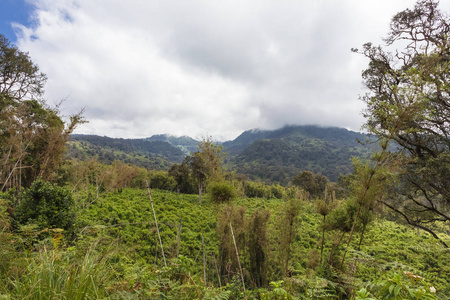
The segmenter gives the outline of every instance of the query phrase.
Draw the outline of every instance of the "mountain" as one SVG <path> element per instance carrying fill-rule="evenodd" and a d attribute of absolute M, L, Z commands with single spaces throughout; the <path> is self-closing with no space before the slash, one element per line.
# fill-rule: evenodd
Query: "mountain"
<path fill-rule="evenodd" d="M 190 137 L 186 136 L 177 137 L 172 135 L 166 134 L 158 134 L 145 139 L 145 140 L 153 142 L 154 141 L 161 141 L 169 143 L 169 144 L 178 148 L 183 151 L 186 155 L 188 155 L 196 151 L 197 147 L 198 141 Z"/>
<path fill-rule="evenodd" d="M 296 174 L 302 171 L 307 170 L 323 174 L 333 181 L 337 181 L 340 174 L 350 174 L 353 170 L 351 159 L 353 156 L 362 157 L 368 157 L 373 151 L 373 146 L 359 143 L 358 140 L 364 141 L 370 137 L 361 133 L 350 131 L 342 128 L 310 126 L 286 126 L 276 130 L 250 130 L 244 132 L 234 140 L 222 143 L 224 150 L 228 153 L 225 164 L 228 170 L 243 174 L 253 180 L 261 180 L 267 182 L 278 182 L 282 184 L 288 184 Z M 81 159 L 88 159 L 95 156 L 101 162 L 109 164 L 115 160 L 119 160 L 141 166 L 154 169 L 167 169 L 174 163 L 180 163 L 186 155 L 196 151 L 198 141 L 186 136 L 178 137 L 161 133 L 144 139 L 127 139 L 103 137 L 90 135 L 73 135 L 72 140 L 69 144 L 69 155 Z"/>
<path fill-rule="evenodd" d="M 185 156 L 185 152 L 165 141 L 140 139 L 128 139 L 104 137 L 93 135 L 72 135 L 71 140 L 68 144 L 69 152 L 69 156 L 83 160 L 89 159 L 95 157 L 101 162 L 107 164 L 111 164 L 114 160 L 118 160 L 148 168 L 157 169 L 168 169 L 174 163 L 181 163 Z"/>
<path fill-rule="evenodd" d="M 251 179 L 287 184 L 295 175 L 304 170 L 323 174 L 333 181 L 337 181 L 340 174 L 350 174 L 353 169 L 351 160 L 353 156 L 360 157 L 368 157 L 373 151 L 373 144 L 363 145 L 357 140 L 364 141 L 371 137 L 361 133 L 350 131 L 342 128 L 310 126 L 286 126 L 277 130 L 252 130 L 244 132 L 234 140 L 223 143 L 224 148 L 230 153 L 227 163 L 229 169 L 246 175 Z"/>

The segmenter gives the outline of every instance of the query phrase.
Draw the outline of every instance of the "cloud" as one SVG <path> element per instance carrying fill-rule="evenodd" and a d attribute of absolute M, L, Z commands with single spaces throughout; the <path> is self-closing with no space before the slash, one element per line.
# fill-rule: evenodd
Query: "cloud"
<path fill-rule="evenodd" d="M 314 124 L 338 126 L 358 130 L 364 121 L 360 113 L 363 107 L 357 96 L 362 93 L 360 71 L 368 64 L 363 58 L 350 52 L 350 48 L 359 46 L 368 41 L 379 42 L 387 30 L 390 17 L 397 12 L 413 5 L 415 1 L 363 1 L 357 0 L 329 1 L 206 1 L 161 1 L 133 0 L 127 1 L 95 0 L 33 0 L 35 26 L 28 28 L 22 26 L 17 46 L 26 51 L 48 76 L 46 94 L 50 104 L 66 97 L 63 113 L 71 114 L 85 106 L 88 123 L 80 128 L 78 132 L 119 137 L 144 137 L 159 133 L 196 136 L 211 134 L 214 138 L 222 140 L 234 138 L 244 130 L 255 128 L 273 129 L 288 124 Z"/>

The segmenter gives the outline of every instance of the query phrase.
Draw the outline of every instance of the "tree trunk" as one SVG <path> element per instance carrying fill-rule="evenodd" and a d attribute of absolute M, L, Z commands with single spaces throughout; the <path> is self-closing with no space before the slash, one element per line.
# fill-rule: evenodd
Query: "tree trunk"
<path fill-rule="evenodd" d="M 359 207 L 354 220 L 349 236 L 345 250 L 343 256 L 340 266 L 341 271 L 342 270 L 346 255 L 354 230 L 356 226 L 356 224 L 359 218 L 359 215 L 362 209 L 362 205 L 359 205 Z"/>
<path fill-rule="evenodd" d="M 364 236 L 364 235 L 366 228 L 367 224 L 364 224 L 363 227 L 361 234 L 361 235 L 358 247 L 358 251 L 360 251 L 360 250 Z"/>

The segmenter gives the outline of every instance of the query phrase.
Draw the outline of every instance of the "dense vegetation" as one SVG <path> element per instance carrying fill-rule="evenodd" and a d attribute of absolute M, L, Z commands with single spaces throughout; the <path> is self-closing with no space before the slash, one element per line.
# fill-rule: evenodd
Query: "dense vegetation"
<path fill-rule="evenodd" d="M 393 17 L 388 43 L 404 40 L 412 41 L 405 51 L 393 56 L 381 48 L 367 44 L 361 53 L 370 59 L 369 68 L 362 74 L 370 93 L 363 99 L 367 104 L 367 128 L 378 137 L 379 147 L 368 159 L 352 158 L 352 173 L 332 182 L 310 162 L 307 167 L 290 158 L 292 154 L 315 157 L 314 146 L 328 150 L 318 153 L 330 164 L 334 163 L 326 153 L 336 151 L 352 133 L 337 129 L 325 130 L 315 127 L 287 127 L 275 132 L 247 132 L 237 139 L 234 147 L 228 144 L 236 156 L 228 161 L 228 165 L 293 165 L 296 170 L 277 169 L 281 177 L 271 179 L 289 184 L 254 182 L 244 175 L 224 170 L 226 147 L 205 136 L 187 156 L 180 150 L 171 146 L 177 140 L 164 137 L 141 141 L 92 137 L 82 137 L 68 144 L 68 150 L 78 154 L 64 158 L 65 148 L 69 135 L 83 119 L 81 112 L 65 123 L 56 108 L 49 108 L 41 97 L 45 77 L 27 56 L 0 35 L 0 103 L 1 107 L 0 134 L 0 299 L 366 299 L 448 299 L 450 292 L 449 163 L 448 114 L 448 78 L 450 20 L 437 9 L 437 1 L 418 1 L 414 10 L 406 10 Z M 366 148 L 360 147 L 355 152 L 366 156 Z"/>
<path fill-rule="evenodd" d="M 382 218 L 370 223 L 365 234 L 359 229 L 358 238 L 354 238 L 344 269 L 339 271 L 338 265 L 345 245 L 341 241 L 350 229 L 345 224 L 351 223 L 352 205 L 339 201 L 332 202 L 336 208 L 328 215 L 326 224 L 318 211 L 319 203 L 292 198 L 274 199 L 238 197 L 233 204 L 218 204 L 205 197 L 200 205 L 197 196 L 152 189 L 152 195 L 167 266 L 164 262 L 147 189 L 125 189 L 120 192 L 101 193 L 98 198 L 90 199 L 82 189 L 74 194 L 76 216 L 74 224 L 77 231 L 77 242 L 61 237 L 60 231 L 24 225 L 13 235 L 4 230 L 1 237 L 9 243 L 2 243 L 3 266 L 1 276 L 3 283 L 0 293 L 19 299 L 29 297 L 36 299 L 70 298 L 71 293 L 84 293 L 87 298 L 151 299 L 161 297 L 172 299 L 210 298 L 217 297 L 233 299 L 244 297 L 252 298 L 271 293 L 267 283 L 284 279 L 283 288 L 296 299 L 320 299 L 346 298 L 365 287 L 377 291 L 372 285 L 389 276 L 412 288 L 415 283 L 406 274 L 419 275 L 427 280 L 426 288 L 434 287 L 442 300 L 450 293 L 450 284 L 446 275 L 450 270 L 447 250 L 429 235 Z M 228 225 L 231 219 L 247 291 L 243 293 L 234 246 Z M 65 282 L 72 275 L 77 282 Z M 449 236 L 441 232 L 441 236 L 450 241 Z M 30 194 L 38 187 L 31 187 Z M 322 229 L 326 233 L 322 241 Z M 21 256 L 22 251 L 30 254 Z M 230 219 L 225 215 L 228 209 Z M 254 255 L 260 250 L 262 255 Z M 86 280 L 90 275 L 92 282 Z M 292 225 L 292 232 L 287 230 Z"/>
<path fill-rule="evenodd" d="M 368 136 L 340 128 L 323 128 L 315 126 L 287 126 L 281 129 L 270 131 L 253 130 L 245 132 L 235 139 L 221 144 L 227 154 L 225 163 L 228 170 L 243 174 L 253 180 L 259 180 L 270 183 L 288 184 L 292 177 L 304 170 L 322 174 L 333 181 L 337 181 L 339 176 L 350 174 L 353 169 L 351 159 L 354 155 L 360 158 L 369 157 L 376 147 L 373 143 L 368 143 Z M 102 163 L 110 164 L 115 160 L 155 169 L 168 169 L 171 164 L 181 162 L 185 156 L 195 152 L 198 142 L 187 137 L 177 138 L 165 135 L 156 135 L 146 139 L 116 139 L 104 137 L 81 135 L 74 135 L 70 144 L 69 153 L 70 157 L 84 160 L 95 157 Z"/>
<path fill-rule="evenodd" d="M 225 143 L 224 147 L 237 154 L 229 159 L 230 169 L 234 169 L 238 172 L 246 175 L 253 180 L 259 179 L 268 182 L 277 182 L 283 184 L 287 184 L 293 176 L 304 170 L 321 173 L 333 181 L 337 181 L 340 174 L 349 174 L 353 171 L 351 160 L 352 156 L 362 157 L 369 157 L 376 147 L 372 144 L 365 144 L 367 139 L 365 135 L 339 128 L 323 128 L 315 126 L 288 126 L 275 131 L 260 131 L 246 132 L 231 143 Z"/>
<path fill-rule="evenodd" d="M 111 164 L 115 161 L 120 161 L 147 168 L 158 169 L 168 169 L 171 164 L 182 161 L 185 155 L 181 150 L 164 141 L 152 141 L 141 139 L 121 139 L 88 135 L 72 135 L 69 144 L 69 148 L 68 155 L 79 160 L 88 160 L 94 158 L 105 164 Z"/>

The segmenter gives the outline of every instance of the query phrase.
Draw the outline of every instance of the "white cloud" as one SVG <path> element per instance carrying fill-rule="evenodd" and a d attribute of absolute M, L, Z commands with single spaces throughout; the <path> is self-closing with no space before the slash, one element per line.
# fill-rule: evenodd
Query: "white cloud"
<path fill-rule="evenodd" d="M 350 48 L 359 46 L 368 41 L 379 43 L 387 31 L 389 19 L 397 12 L 414 4 L 413 0 L 393 1 L 389 0 L 377 1 L 346 0 L 340 1 L 217 1 L 95 0 L 34 0 L 36 27 L 23 29 L 23 34 L 18 40 L 18 47 L 27 52 L 48 76 L 49 80 L 45 90 L 50 103 L 69 96 L 64 106 L 64 113 L 73 113 L 86 106 L 86 116 L 90 123 L 82 126 L 78 132 L 120 137 L 144 137 L 159 133 L 196 136 L 207 133 L 218 139 L 232 139 L 245 130 L 253 128 L 274 128 L 289 124 L 314 124 L 339 126 L 358 130 L 363 121 L 358 94 L 362 93 L 360 73 L 367 63 L 363 58 L 350 52 Z"/>

